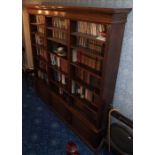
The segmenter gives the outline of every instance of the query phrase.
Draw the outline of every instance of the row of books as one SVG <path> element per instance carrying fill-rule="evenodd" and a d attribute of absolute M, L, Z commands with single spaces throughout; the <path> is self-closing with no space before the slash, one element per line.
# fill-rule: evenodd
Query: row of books
<path fill-rule="evenodd" d="M 62 29 L 67 29 L 68 28 L 67 19 L 60 18 L 56 17 L 55 16 L 52 20 L 52 24 L 54 28 L 55 27 Z"/>
<path fill-rule="evenodd" d="M 37 29 L 38 32 L 42 34 L 45 34 L 45 28 L 41 26 L 38 26 Z"/>
<path fill-rule="evenodd" d="M 41 45 L 45 44 L 44 43 L 44 38 L 38 34 L 36 32 L 35 36 L 35 40 L 36 44 Z"/>
<path fill-rule="evenodd" d="M 51 90 L 60 95 L 64 100 L 68 102 L 69 101 L 69 97 L 67 93 L 66 94 L 66 90 L 65 92 L 64 89 L 60 87 L 59 87 L 56 85 L 52 83 L 51 84 Z"/>
<path fill-rule="evenodd" d="M 91 35 L 98 36 L 102 35 L 103 31 L 104 33 L 106 29 L 106 26 L 101 24 L 92 23 L 90 22 L 78 21 L 77 24 L 77 31 L 83 33 L 90 34 Z"/>
<path fill-rule="evenodd" d="M 93 89 L 96 88 L 100 88 L 100 80 L 91 75 L 87 72 L 78 68 L 76 68 L 74 69 L 75 73 L 74 75 L 76 75 L 75 78 L 76 79 L 81 79 L 79 80 L 83 81 Z"/>
<path fill-rule="evenodd" d="M 68 64 L 67 60 L 66 60 L 62 57 L 58 56 L 55 54 L 51 52 L 50 54 L 51 64 L 52 66 L 56 66 L 57 67 L 62 71 L 66 73 L 68 73 Z"/>
<path fill-rule="evenodd" d="M 73 80 L 72 83 L 72 94 L 79 95 L 80 98 L 88 100 L 89 102 L 93 102 L 94 100 L 94 93 L 88 89 L 87 89 L 84 87 L 78 84 Z"/>
<path fill-rule="evenodd" d="M 91 49 L 92 50 L 98 53 L 99 54 L 101 54 L 103 49 L 103 44 L 97 40 L 94 40 L 81 37 L 78 37 L 77 40 L 77 45 L 85 48 L 89 48 L 91 53 Z"/>
<path fill-rule="evenodd" d="M 39 65 L 37 66 L 45 71 L 49 70 L 48 69 L 48 68 L 47 64 L 43 61 L 39 60 L 37 65 Z"/>
<path fill-rule="evenodd" d="M 59 88 L 59 92 L 58 93 L 63 96 L 65 96 L 65 93 L 62 88 Z"/>
<path fill-rule="evenodd" d="M 37 71 L 37 76 L 41 79 L 47 82 L 48 84 L 48 78 L 47 74 L 46 74 L 40 70 Z"/>
<path fill-rule="evenodd" d="M 45 19 L 43 15 L 37 15 L 36 18 L 36 22 L 40 24 L 44 24 L 45 23 Z"/>
<path fill-rule="evenodd" d="M 52 71 L 52 79 L 55 81 L 59 82 L 64 85 L 68 84 L 67 83 L 67 79 L 65 75 L 57 71 Z"/>
<path fill-rule="evenodd" d="M 47 56 L 46 51 L 42 48 L 36 48 L 36 52 L 37 56 L 39 56 L 46 60 L 47 60 Z"/>
<path fill-rule="evenodd" d="M 57 30 L 53 30 L 52 32 L 53 38 L 55 38 L 63 40 L 67 40 L 67 34 L 64 32 Z"/>
<path fill-rule="evenodd" d="M 91 57 L 83 53 L 82 50 L 77 49 L 73 49 L 72 52 L 72 60 L 73 62 L 77 62 L 79 63 L 87 66 L 98 71 L 102 70 L 101 69 L 101 60 L 96 57 Z"/>

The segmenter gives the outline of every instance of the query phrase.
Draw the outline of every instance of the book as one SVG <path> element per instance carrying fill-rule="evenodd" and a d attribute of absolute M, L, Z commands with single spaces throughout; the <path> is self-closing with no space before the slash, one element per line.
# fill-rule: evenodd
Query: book
<path fill-rule="evenodd" d="M 77 62 L 80 63 L 81 63 L 81 53 L 78 49 L 77 51 Z"/>
<path fill-rule="evenodd" d="M 96 70 L 99 71 L 101 70 L 101 61 L 97 59 L 96 60 Z"/>
<path fill-rule="evenodd" d="M 75 94 L 76 90 L 75 92 L 75 81 L 72 80 L 71 93 L 74 94 Z"/>
<path fill-rule="evenodd" d="M 64 73 L 68 73 L 68 61 L 62 58 L 60 58 L 60 67 L 61 71 L 66 72 Z"/>
<path fill-rule="evenodd" d="M 56 56 L 52 53 L 50 53 L 51 64 L 53 65 L 57 65 Z"/>
<path fill-rule="evenodd" d="M 72 62 L 77 62 L 84 65 L 89 67 L 95 70 L 100 71 L 101 69 L 101 60 L 97 59 L 97 57 L 93 57 L 83 53 L 81 50 L 77 49 L 73 49 L 72 52 Z"/>
<path fill-rule="evenodd" d="M 72 52 L 72 62 L 77 62 L 77 53 L 76 49 L 73 49 Z"/>
<path fill-rule="evenodd" d="M 60 58 L 58 57 L 56 57 L 56 63 L 57 67 L 60 67 Z"/>
<path fill-rule="evenodd" d="M 63 73 L 61 76 L 61 81 L 64 86 L 66 84 L 65 75 Z"/>
<path fill-rule="evenodd" d="M 45 23 L 45 19 L 43 15 L 37 15 L 36 18 L 36 22 L 40 24 L 44 24 Z"/>

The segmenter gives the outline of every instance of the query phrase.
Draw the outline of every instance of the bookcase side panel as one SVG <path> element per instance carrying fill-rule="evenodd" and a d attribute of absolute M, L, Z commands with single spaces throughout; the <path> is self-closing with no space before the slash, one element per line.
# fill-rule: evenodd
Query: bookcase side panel
<path fill-rule="evenodd" d="M 124 32 L 125 24 L 123 23 L 119 24 L 114 24 L 110 25 L 108 35 L 109 35 L 107 39 L 107 46 L 105 52 L 105 60 L 103 64 L 103 73 L 102 90 L 102 99 L 105 103 L 106 104 L 110 104 L 112 103 L 115 87 L 115 85 L 117 77 L 118 70 L 120 57 L 122 44 Z"/>

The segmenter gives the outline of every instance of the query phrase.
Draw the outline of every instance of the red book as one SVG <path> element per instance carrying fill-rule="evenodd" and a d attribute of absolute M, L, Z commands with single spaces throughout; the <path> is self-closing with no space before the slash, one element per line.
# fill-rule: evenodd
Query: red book
<path fill-rule="evenodd" d="M 81 53 L 78 49 L 77 51 L 77 62 L 80 63 L 81 63 Z"/>
<path fill-rule="evenodd" d="M 60 68 L 63 72 L 68 73 L 68 64 L 67 60 L 66 60 L 62 58 L 60 58 Z"/>

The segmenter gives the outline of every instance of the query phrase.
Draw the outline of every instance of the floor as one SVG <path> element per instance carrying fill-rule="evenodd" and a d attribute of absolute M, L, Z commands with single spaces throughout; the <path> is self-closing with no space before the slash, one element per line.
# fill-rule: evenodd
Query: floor
<path fill-rule="evenodd" d="M 77 144 L 77 146 L 79 150 L 80 155 L 95 155 L 89 149 L 79 138 L 76 134 L 75 134 L 68 128 L 63 123 L 53 112 L 49 110 L 46 104 L 38 97 L 32 86 L 28 88 L 25 82 L 25 80 L 23 77 L 23 93 L 22 91 L 23 97 L 23 102 L 22 100 L 23 106 L 23 113 L 22 117 L 23 121 L 23 155 L 66 155 L 66 144 L 70 141 L 72 141 Z M 103 149 L 100 155 L 107 155 L 109 154 L 107 150 Z"/>

